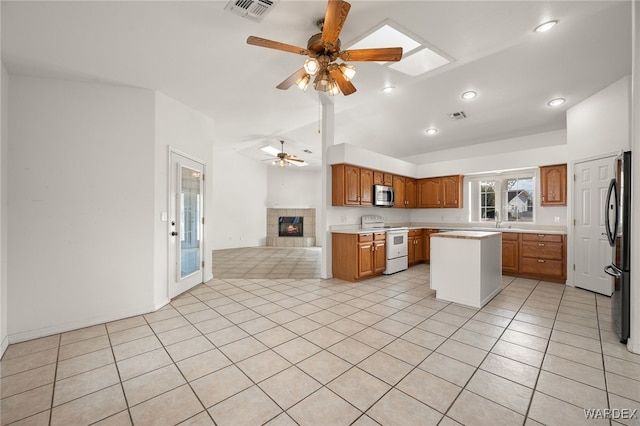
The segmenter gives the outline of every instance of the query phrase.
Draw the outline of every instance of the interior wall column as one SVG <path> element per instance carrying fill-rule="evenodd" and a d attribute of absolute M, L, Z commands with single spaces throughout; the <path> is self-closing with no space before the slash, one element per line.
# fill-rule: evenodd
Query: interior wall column
<path fill-rule="evenodd" d="M 330 206 L 331 198 L 331 169 L 328 163 L 327 152 L 329 147 L 333 145 L 335 141 L 334 134 L 334 125 L 335 121 L 334 110 L 334 105 L 329 97 L 319 92 L 320 101 L 322 105 L 321 126 L 322 158 L 322 165 L 321 182 L 322 193 L 321 206 L 318 219 L 322 226 L 322 230 L 321 234 L 317 236 L 320 240 L 320 246 L 322 247 L 321 262 L 321 277 L 325 279 L 332 277 L 331 256 L 331 235 L 327 218 L 327 210 Z"/>

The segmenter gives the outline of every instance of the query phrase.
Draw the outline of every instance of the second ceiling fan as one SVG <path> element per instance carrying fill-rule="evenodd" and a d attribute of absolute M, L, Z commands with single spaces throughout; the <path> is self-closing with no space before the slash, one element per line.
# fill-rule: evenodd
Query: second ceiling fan
<path fill-rule="evenodd" d="M 303 66 L 279 84 L 278 89 L 286 90 L 294 84 L 298 85 L 302 90 L 306 90 L 312 79 L 315 90 L 326 92 L 333 96 L 341 92 L 346 96 L 354 93 L 356 89 L 351 80 L 355 74 L 355 67 L 344 62 L 336 63 L 337 58 L 343 61 L 373 61 L 396 62 L 402 59 L 402 47 L 396 47 L 347 50 L 342 51 L 339 36 L 350 9 L 351 5 L 345 1 L 339 0 L 329 0 L 324 19 L 317 22 L 322 32 L 309 37 L 307 48 L 299 47 L 250 35 L 247 40 L 247 44 L 264 47 L 302 55 L 308 57 Z"/>

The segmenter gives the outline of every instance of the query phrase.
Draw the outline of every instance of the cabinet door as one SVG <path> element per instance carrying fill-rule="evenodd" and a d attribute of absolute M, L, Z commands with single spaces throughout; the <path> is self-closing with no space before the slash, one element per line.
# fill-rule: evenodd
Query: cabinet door
<path fill-rule="evenodd" d="M 373 171 L 365 169 L 360 169 L 360 205 L 371 206 L 373 203 L 373 185 L 374 175 Z"/>
<path fill-rule="evenodd" d="M 502 240 L 502 269 L 503 273 L 517 273 L 519 270 L 519 265 L 518 244 L 518 240 Z"/>
<path fill-rule="evenodd" d="M 462 208 L 462 184 L 463 180 L 462 176 L 448 176 L 442 178 L 442 208 Z"/>
<path fill-rule="evenodd" d="M 345 165 L 344 187 L 345 195 L 345 205 L 360 205 L 360 168 L 353 166 Z"/>
<path fill-rule="evenodd" d="M 374 268 L 373 243 L 362 243 L 358 245 L 358 273 L 357 277 L 360 278 L 373 274 Z"/>
<path fill-rule="evenodd" d="M 418 207 L 423 208 L 437 208 L 441 207 L 441 178 L 430 178 L 420 179 L 417 184 Z"/>
<path fill-rule="evenodd" d="M 384 185 L 384 174 L 383 172 L 375 171 L 373 173 L 373 183 L 376 185 Z"/>
<path fill-rule="evenodd" d="M 383 176 L 383 185 L 388 186 L 393 186 L 393 175 L 389 173 L 384 173 Z"/>
<path fill-rule="evenodd" d="M 564 206 L 567 204 L 566 197 L 566 180 L 567 168 L 566 164 L 540 167 L 541 206 Z"/>
<path fill-rule="evenodd" d="M 420 234 L 416 236 L 414 241 L 415 249 L 415 259 L 414 259 L 416 263 L 423 262 L 424 260 L 424 239 L 421 231 L 421 233 Z"/>
<path fill-rule="evenodd" d="M 375 241 L 374 244 L 374 273 L 377 274 L 381 273 L 385 270 L 386 266 L 386 245 L 385 241 Z"/>
<path fill-rule="evenodd" d="M 412 265 L 411 264 L 415 263 L 416 255 L 416 251 L 415 253 L 416 248 L 415 241 L 415 237 L 410 235 L 407 239 L 408 245 L 408 264 Z"/>
<path fill-rule="evenodd" d="M 400 176 L 393 176 L 393 184 L 395 200 L 393 207 L 399 208 L 397 207 L 404 208 L 405 206 L 405 187 L 406 181 L 404 177 Z"/>
<path fill-rule="evenodd" d="M 405 207 L 410 208 L 417 208 L 417 180 L 410 178 L 405 178 Z"/>

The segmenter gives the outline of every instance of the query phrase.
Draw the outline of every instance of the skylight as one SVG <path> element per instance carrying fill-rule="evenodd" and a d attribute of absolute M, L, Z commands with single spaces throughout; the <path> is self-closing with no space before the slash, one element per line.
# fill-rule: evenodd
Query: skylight
<path fill-rule="evenodd" d="M 450 63 L 450 61 L 430 49 L 425 47 L 421 50 L 409 56 L 404 58 L 399 62 L 391 63 L 388 67 L 414 77 Z"/>
<path fill-rule="evenodd" d="M 349 50 L 358 49 L 366 49 L 376 47 L 403 47 L 403 57 L 401 61 L 395 62 L 380 63 L 386 65 L 395 70 L 414 77 L 450 63 L 450 60 L 439 54 L 427 47 L 423 43 L 408 35 L 409 31 L 405 31 L 398 29 L 398 25 L 394 23 L 386 23 L 348 48 Z"/>
<path fill-rule="evenodd" d="M 356 49 L 362 49 L 384 47 L 403 47 L 403 56 L 404 56 L 421 45 L 418 41 L 417 41 L 388 24 L 387 23 L 348 48 L 351 50 Z"/>

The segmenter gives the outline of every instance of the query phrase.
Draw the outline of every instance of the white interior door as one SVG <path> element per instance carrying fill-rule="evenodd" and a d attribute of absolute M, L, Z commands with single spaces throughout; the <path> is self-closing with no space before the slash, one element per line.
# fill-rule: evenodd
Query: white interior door
<path fill-rule="evenodd" d="M 203 184 L 204 164 L 175 152 L 171 152 L 171 164 L 169 224 L 169 297 L 172 298 L 203 282 L 203 241 L 202 243 L 204 210 L 203 199 Z"/>
<path fill-rule="evenodd" d="M 608 242 L 605 229 L 605 204 L 608 186 L 613 174 L 613 157 L 599 159 L 575 164 L 574 207 L 574 216 L 575 220 L 574 233 L 574 255 L 575 263 L 574 282 L 575 286 L 609 296 L 613 293 L 613 279 L 602 271 L 611 261 L 611 249 Z"/>

